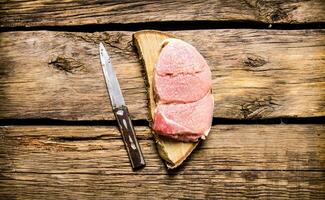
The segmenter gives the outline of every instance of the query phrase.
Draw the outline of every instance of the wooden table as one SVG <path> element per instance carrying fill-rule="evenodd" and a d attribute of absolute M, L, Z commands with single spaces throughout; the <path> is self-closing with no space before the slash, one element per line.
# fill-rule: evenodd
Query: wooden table
<path fill-rule="evenodd" d="M 32 1 L 2 2 L 0 12 L 0 162 L 0 199 L 177 199 L 222 199 L 226 198 L 297 199 L 325 199 L 325 135 L 324 128 L 325 104 L 325 33 L 323 28 L 325 21 L 325 2 L 321 0 L 257 1 L 253 0 L 175 1 L 126 1 L 122 3 L 113 2 L 73 1 Z M 148 115 L 146 90 L 143 75 L 144 69 L 139 60 L 132 41 L 132 32 L 144 29 L 156 29 L 168 31 L 196 46 L 209 63 L 213 74 L 213 92 L 215 99 L 214 121 L 210 135 L 179 169 L 168 171 L 159 157 L 148 126 Z M 99 62 L 98 44 L 101 40 L 106 43 L 128 106 L 136 126 L 136 131 L 148 165 L 143 169 L 133 173 L 113 116 Z"/>

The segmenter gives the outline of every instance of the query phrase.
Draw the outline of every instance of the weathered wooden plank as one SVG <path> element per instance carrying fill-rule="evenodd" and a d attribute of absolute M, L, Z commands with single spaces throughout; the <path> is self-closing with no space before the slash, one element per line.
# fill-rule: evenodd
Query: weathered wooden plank
<path fill-rule="evenodd" d="M 211 0 L 205 1 L 201 0 L 189 1 L 187 0 L 175 1 L 104 1 L 106 2 L 68 0 L 56 2 L 38 0 L 36 1 L 5 1 L 0 3 L 0 15 L 2 16 L 0 20 L 0 26 L 4 27 L 25 26 L 65 26 L 90 24 L 129 23 L 163 21 L 195 21 L 199 20 L 218 21 L 250 21 L 272 23 L 298 23 L 321 22 L 325 22 L 325 3 L 321 0 L 303 0 L 297 1 L 293 0 L 285 1 L 277 0 L 267 1 L 245 0 Z"/>
<path fill-rule="evenodd" d="M 111 111 L 98 56 L 98 44 L 100 40 L 106 43 L 119 79 L 129 110 L 134 119 L 147 119 L 147 97 L 143 77 L 143 67 L 139 62 L 133 46 L 131 32 L 74 33 L 66 32 L 53 32 L 40 31 L 36 32 L 6 32 L 0 34 L 0 118 L 47 118 L 71 120 L 91 120 L 114 119 Z M 214 117 L 245 119 L 250 118 L 295 117 L 305 117 L 324 116 L 325 76 L 325 35 L 323 30 L 205 30 L 172 32 L 178 37 L 191 43 L 198 48 L 209 63 L 213 74 L 213 92 L 215 99 Z"/>
<path fill-rule="evenodd" d="M 155 174 L 149 175 L 141 175 L 133 174 L 125 175 L 113 174 L 79 173 L 75 174 L 71 173 L 65 173 L 51 174 L 46 172 L 38 173 L 1 173 L 0 180 L 0 196 L 4 199 L 56 199 L 108 199 L 169 199 L 244 199 L 310 199 L 312 200 L 325 198 L 324 185 L 325 180 L 324 172 L 295 171 L 212 171 L 208 174 L 186 175 L 159 175 Z"/>
<path fill-rule="evenodd" d="M 220 170 L 324 170 L 325 140 L 324 125 L 221 125 L 213 127 L 208 139 L 202 143 L 177 171 L 178 174 L 196 175 L 200 174 L 205 175 Z M 124 146 L 119 133 L 115 127 L 92 127 L 66 126 L 58 127 L 36 126 L 7 126 L 0 129 L 0 157 L 0 171 L 5 172 L 38 173 L 78 173 L 111 174 L 133 174 Z M 143 170 L 133 173 L 140 174 L 155 174 L 163 175 L 167 173 L 166 169 L 157 152 L 148 127 L 135 127 L 140 139 L 140 144 L 146 160 L 147 165 Z"/>
<path fill-rule="evenodd" d="M 118 130 L 112 127 L 58 126 L 8 126 L 0 128 L 0 198 L 11 199 L 85 199 L 94 198 L 98 199 L 131 198 L 151 199 L 172 198 L 194 198 L 198 199 L 217 198 L 231 198 L 312 199 L 321 199 L 325 197 L 324 186 L 324 125 L 229 125 L 230 126 L 214 126 L 210 136 L 190 158 L 185 165 L 176 171 L 167 172 L 158 156 L 147 127 L 137 127 L 138 136 L 147 161 L 147 167 L 140 171 L 132 172 Z"/>

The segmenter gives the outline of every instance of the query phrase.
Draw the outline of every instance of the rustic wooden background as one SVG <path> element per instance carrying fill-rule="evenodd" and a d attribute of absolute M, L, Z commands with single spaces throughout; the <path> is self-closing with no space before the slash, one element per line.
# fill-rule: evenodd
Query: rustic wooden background
<path fill-rule="evenodd" d="M 257 0 L 171 1 L 110 1 L 40 1 L 1 1 L 0 8 L 0 199 L 115 199 L 133 198 L 140 199 L 207 199 L 211 198 L 312 199 L 325 199 L 325 130 L 324 126 L 325 102 L 325 2 L 321 0 L 261 1 Z M 148 116 L 146 89 L 143 75 L 144 71 L 132 42 L 132 33 L 143 28 L 153 28 L 168 31 L 196 46 L 210 64 L 213 76 L 213 92 L 215 99 L 214 123 L 209 137 L 178 170 L 167 171 L 157 153 L 147 122 Z M 147 162 L 147 167 L 134 173 L 131 168 L 111 109 L 102 74 L 98 54 L 98 41 L 104 41 L 112 58 L 126 101 L 136 126 L 136 131 Z"/>

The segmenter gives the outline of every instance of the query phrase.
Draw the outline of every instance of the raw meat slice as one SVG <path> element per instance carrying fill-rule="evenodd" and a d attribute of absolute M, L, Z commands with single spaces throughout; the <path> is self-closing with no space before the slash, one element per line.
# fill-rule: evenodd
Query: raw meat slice
<path fill-rule="evenodd" d="M 207 63 L 200 53 L 191 45 L 179 39 L 168 39 L 163 42 L 163 48 L 159 56 L 155 69 L 154 83 L 155 87 L 154 88 L 158 103 L 183 103 L 196 101 L 204 97 L 211 89 L 211 72 Z"/>
<path fill-rule="evenodd" d="M 166 136 L 185 141 L 195 141 L 203 135 L 207 136 L 211 126 L 212 121 L 214 101 L 212 96 L 209 92 L 205 97 L 195 102 L 183 104 L 159 104 L 156 109 L 155 113 L 154 124 L 153 128 L 158 134 Z"/>
<path fill-rule="evenodd" d="M 159 75 L 172 75 L 174 76 L 178 74 L 193 74 L 205 70 L 209 70 L 209 68 L 206 61 L 200 53 L 191 45 L 181 40 L 177 39 L 170 38 L 163 41 L 162 45 L 162 49 L 155 67 L 155 72 Z"/>
<path fill-rule="evenodd" d="M 179 74 L 175 76 L 167 76 L 169 75 L 161 76 L 156 74 L 154 78 L 155 82 L 155 92 L 158 103 L 182 103 L 193 102 L 198 100 L 204 97 L 211 89 L 211 74 L 210 70 L 204 70 L 198 73 L 190 74 Z"/>
<path fill-rule="evenodd" d="M 155 132 L 161 135 L 183 141 L 189 142 L 196 141 L 200 138 L 205 138 L 209 132 L 212 122 L 214 101 L 211 92 L 211 71 L 205 60 L 199 52 L 191 45 L 183 41 L 176 39 L 168 39 L 163 42 L 160 54 L 154 70 L 154 85 L 155 101 L 157 106 L 154 113 L 154 123 L 153 128 Z"/>

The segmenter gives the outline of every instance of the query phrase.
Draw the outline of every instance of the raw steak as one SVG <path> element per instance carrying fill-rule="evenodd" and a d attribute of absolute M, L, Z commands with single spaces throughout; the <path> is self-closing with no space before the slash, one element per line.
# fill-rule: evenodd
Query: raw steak
<path fill-rule="evenodd" d="M 197 141 L 199 137 L 205 138 L 210 130 L 213 114 L 214 101 L 211 92 L 211 72 L 207 63 L 200 53 L 191 45 L 183 41 L 176 39 L 168 39 L 163 42 L 162 49 L 155 67 L 154 79 L 156 102 L 157 106 L 154 115 L 154 123 L 153 128 L 156 133 L 172 138 L 183 141 Z"/>
<path fill-rule="evenodd" d="M 155 74 L 154 78 L 155 86 L 155 93 L 159 103 L 183 103 L 196 101 L 204 97 L 211 89 L 211 72 L 207 63 L 200 53 L 192 46 L 187 43 L 177 39 L 168 39 L 165 40 L 155 68 Z"/>
<path fill-rule="evenodd" d="M 214 107 L 213 96 L 207 93 L 205 97 L 195 102 L 182 104 L 159 104 L 156 109 L 155 116 L 154 126 L 153 128 L 158 134 L 171 137 L 177 139 L 185 141 L 195 141 L 203 135 L 207 136 L 210 129 L 212 120 L 213 112 L 213 105 Z"/>

